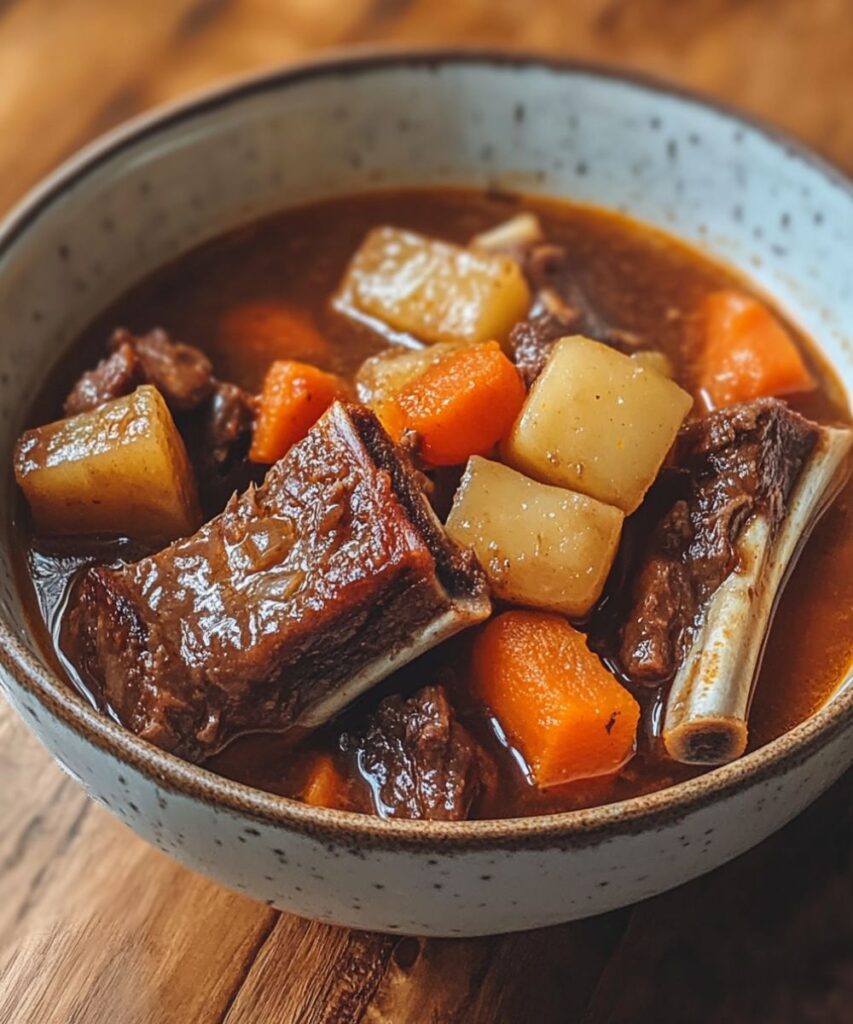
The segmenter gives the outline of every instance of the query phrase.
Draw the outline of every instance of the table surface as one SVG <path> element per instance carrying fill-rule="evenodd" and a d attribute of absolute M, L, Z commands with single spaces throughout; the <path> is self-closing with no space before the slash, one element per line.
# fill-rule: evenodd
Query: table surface
<path fill-rule="evenodd" d="M 637 906 L 563 927 L 515 936 L 446 941 L 383 937 L 331 928 L 277 913 L 193 875 L 135 837 L 64 777 L 5 705 L 0 705 L 0 1024 L 243 1024 L 247 1022 L 484 1022 L 676 1022 L 849 1023 L 853 998 L 853 775 L 849 774 L 803 816 L 757 849 L 690 885 Z M 849 0 L 414 0 L 0 0 L 0 211 L 77 146 L 132 114 L 230 75 L 287 61 L 327 46 L 359 42 L 470 42 L 519 46 L 638 68 L 711 93 L 779 124 L 853 171 L 853 35 Z"/>

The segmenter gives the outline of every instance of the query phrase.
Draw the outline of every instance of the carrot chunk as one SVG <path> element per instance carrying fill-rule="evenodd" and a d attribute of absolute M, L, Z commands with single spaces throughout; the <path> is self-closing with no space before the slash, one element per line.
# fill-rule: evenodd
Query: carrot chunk
<path fill-rule="evenodd" d="M 410 429 L 418 435 L 424 460 L 436 466 L 460 464 L 472 455 L 485 454 L 508 433 L 523 404 L 526 393 L 519 373 L 495 341 L 468 346 L 452 353 L 420 374 L 383 407 L 380 418 L 399 433 Z"/>
<path fill-rule="evenodd" d="M 241 304 L 230 309 L 225 313 L 220 324 L 219 332 L 223 347 L 230 347 L 239 352 L 242 357 L 265 359 L 285 358 L 324 362 L 331 357 L 331 348 L 308 314 L 302 310 L 283 302 L 274 300 L 258 300 Z"/>
<path fill-rule="evenodd" d="M 811 390 L 817 385 L 789 334 L 768 308 L 752 297 L 733 290 L 722 290 L 710 294 L 704 301 L 702 309 L 705 345 L 699 385 L 714 406 L 719 407 L 753 399 Z"/>
<path fill-rule="evenodd" d="M 249 455 L 250 460 L 260 463 L 273 463 L 283 456 L 291 446 L 301 440 L 317 420 L 335 400 L 347 396 L 346 386 L 340 378 L 308 364 L 287 360 L 280 360 L 272 363 L 265 378 L 254 435 Z"/>
<path fill-rule="evenodd" d="M 302 801 L 313 806 L 331 808 L 343 808 L 346 803 L 346 782 L 336 767 L 331 756 L 327 754 L 319 754 L 313 761 L 305 784 L 302 791 Z"/>
<path fill-rule="evenodd" d="M 634 754 L 640 710 L 637 701 L 607 670 L 587 646 L 585 637 L 560 616 L 544 612 L 508 611 L 491 620 L 478 635 L 473 648 L 473 679 L 477 694 L 497 720 L 512 744 L 521 752 L 538 787 L 547 788 L 576 780 L 611 774 L 621 768 Z"/>

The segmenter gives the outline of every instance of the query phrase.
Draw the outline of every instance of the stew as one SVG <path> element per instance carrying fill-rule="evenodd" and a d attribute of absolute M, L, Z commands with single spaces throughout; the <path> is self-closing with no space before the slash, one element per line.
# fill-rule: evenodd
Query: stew
<path fill-rule="evenodd" d="M 50 374 L 16 450 L 22 582 L 35 631 L 71 686 L 142 738 L 221 774 L 316 805 L 396 817 L 451 820 L 553 812 L 609 802 L 663 788 L 739 756 L 800 722 L 831 697 L 853 654 L 853 489 L 847 479 L 853 434 L 843 389 L 815 348 L 736 275 L 669 237 L 613 213 L 540 198 L 445 189 L 346 196 L 285 212 L 213 241 L 156 272 L 98 317 Z"/>

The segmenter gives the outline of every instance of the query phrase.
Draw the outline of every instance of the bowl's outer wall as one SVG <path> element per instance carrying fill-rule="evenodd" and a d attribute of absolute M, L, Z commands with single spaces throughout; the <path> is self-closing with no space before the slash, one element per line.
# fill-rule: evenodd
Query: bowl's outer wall
<path fill-rule="evenodd" d="M 12 701 L 66 770 L 137 833 L 189 866 L 257 899 L 305 916 L 365 929 L 436 935 L 474 935 L 538 927 L 599 913 L 650 896 L 695 877 L 744 851 L 794 817 L 839 776 L 850 761 L 850 733 L 841 733 L 807 760 L 793 762 L 779 775 L 739 790 L 687 815 L 673 815 L 650 827 L 615 829 L 605 838 L 535 841 L 456 849 L 427 844 L 419 850 L 289 829 L 216 806 L 160 785 L 148 775 L 115 760 L 13 688 Z"/>
<path fill-rule="evenodd" d="M 685 98 L 583 70 L 559 70 L 519 61 L 416 61 L 342 66 L 262 82 L 148 126 L 135 137 L 82 160 L 27 222 L 0 243 L 0 443 L 5 467 L 32 395 L 53 362 L 87 321 L 146 271 L 230 227 L 284 206 L 338 193 L 382 186 L 460 184 L 539 192 L 614 207 L 694 242 L 751 275 L 818 341 L 851 390 L 853 355 L 846 326 L 853 323 L 853 203 L 849 185 L 758 129 Z M 364 849 L 351 837 L 315 839 L 290 827 L 266 824 L 165 789 L 60 721 L 7 671 L 1 679 L 10 697 L 55 756 L 96 797 L 147 838 L 199 869 L 284 909 L 360 927 L 447 934 L 472 934 L 538 926 L 602 911 L 675 885 L 743 851 L 796 814 L 853 761 L 853 722 L 808 757 L 789 757 L 780 773 L 651 829 L 614 831 L 594 842 L 559 842 L 473 849 Z M 46 661 L 29 634 L 11 572 L 12 475 L 6 470 L 0 479 L 0 615 L 42 666 Z"/>

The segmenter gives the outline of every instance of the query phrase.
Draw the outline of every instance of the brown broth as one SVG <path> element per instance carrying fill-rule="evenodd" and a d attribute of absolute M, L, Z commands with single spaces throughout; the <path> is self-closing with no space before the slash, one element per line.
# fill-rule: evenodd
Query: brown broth
<path fill-rule="evenodd" d="M 549 239 L 567 245 L 579 284 L 605 318 L 666 352 L 675 364 L 679 381 L 688 388 L 694 383 L 697 335 L 691 313 L 709 290 L 743 282 L 731 272 L 676 241 L 616 214 L 554 201 L 458 190 L 413 190 L 346 197 L 287 211 L 217 239 L 152 274 L 97 318 L 54 371 L 32 408 L 31 422 L 40 423 L 58 417 L 67 383 L 96 362 L 112 329 L 120 324 L 140 333 L 158 325 L 209 353 L 218 375 L 256 390 L 271 358 L 306 356 L 276 342 L 238 349 L 227 335 L 228 312 L 247 302 L 285 303 L 301 312 L 329 345 L 311 352 L 310 360 L 339 373 L 352 374 L 365 357 L 387 346 L 381 336 L 335 312 L 329 303 L 350 257 L 369 228 L 386 222 L 459 242 L 525 208 L 538 213 Z M 751 747 L 760 746 L 808 716 L 826 701 L 850 666 L 853 624 L 853 487 L 851 482 L 815 530 L 782 598 L 766 652 L 750 720 Z M 574 784 L 542 793 L 528 783 L 517 756 L 501 745 L 483 710 L 469 698 L 466 686 L 466 636 L 425 657 L 381 685 L 382 692 L 445 678 L 462 719 L 494 756 L 501 785 L 476 808 L 480 817 L 510 816 L 557 811 L 617 800 L 655 790 L 698 773 L 665 759 L 647 727 L 636 758 L 617 777 Z M 278 793 L 298 794 L 311 752 L 334 748 L 342 725 L 338 723 L 298 746 L 271 736 L 244 737 L 211 761 L 210 766 L 225 775 Z M 39 546 L 27 537 L 19 576 L 29 596 L 33 626 L 52 658 L 57 659 L 52 640 L 66 582 L 80 562 Z M 810 367 L 821 385 L 816 392 L 790 403 L 806 415 L 825 422 L 850 421 L 841 386 L 815 349 L 797 336 Z M 368 809 L 365 792 L 352 792 L 352 807 Z M 644 721 L 652 719 L 655 697 L 645 698 Z M 111 561 L 116 551 L 90 553 L 90 559 Z M 358 707 L 346 713 L 344 723 L 358 720 Z M 360 703 L 376 703 L 375 692 Z"/>

